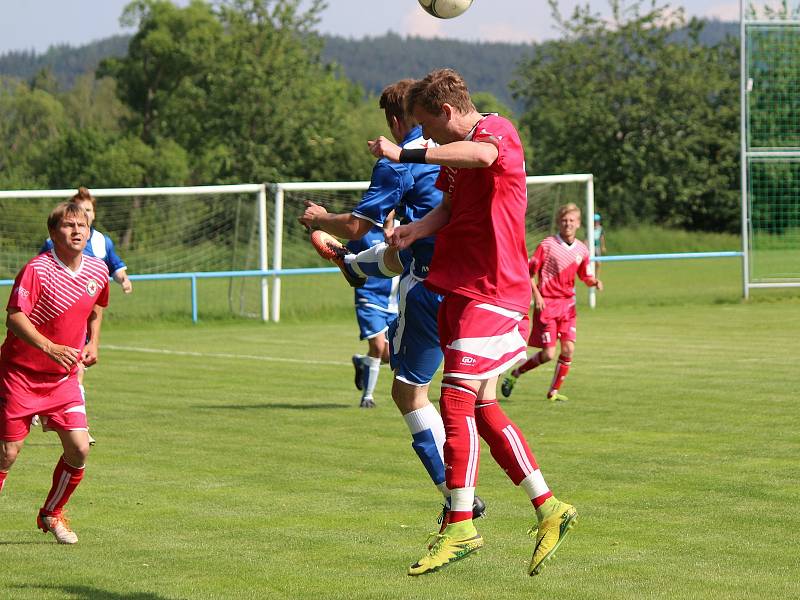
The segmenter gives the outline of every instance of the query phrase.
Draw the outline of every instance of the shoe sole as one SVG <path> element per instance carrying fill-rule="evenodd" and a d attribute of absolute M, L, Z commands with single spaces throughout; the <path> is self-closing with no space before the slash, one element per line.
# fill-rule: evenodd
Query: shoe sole
<path fill-rule="evenodd" d="M 354 383 L 357 390 L 362 391 L 363 387 L 361 375 L 361 364 L 359 359 L 354 355 L 351 360 L 355 369 L 355 376 Z"/>
<path fill-rule="evenodd" d="M 544 557 L 539 563 L 529 574 L 531 576 L 535 576 L 541 573 L 541 571 L 545 568 L 546 564 L 553 556 L 572 529 L 576 526 L 578 515 L 576 511 L 573 514 L 568 516 L 566 523 L 562 524 L 563 532 L 554 546 Z"/>
<path fill-rule="evenodd" d="M 460 561 L 471 557 L 478 554 L 482 546 L 481 547 L 474 549 L 465 554 L 455 558 L 442 565 L 436 567 L 420 573 L 408 573 L 408 576 L 415 577 L 436 573 L 449 566 L 455 563 Z"/>
<path fill-rule="evenodd" d="M 334 237 L 320 230 L 316 230 L 311 233 L 310 240 L 317 253 L 323 258 L 327 260 L 334 260 L 337 256 L 336 252 L 331 247 L 331 245 L 338 246 L 343 246 Z"/>

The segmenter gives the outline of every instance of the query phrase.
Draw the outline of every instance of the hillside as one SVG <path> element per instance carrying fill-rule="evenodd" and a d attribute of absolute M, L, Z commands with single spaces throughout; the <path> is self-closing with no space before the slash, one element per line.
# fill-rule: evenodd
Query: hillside
<path fill-rule="evenodd" d="M 464 75 L 472 90 L 492 93 L 506 105 L 520 109 L 511 96 L 508 85 L 513 78 L 517 62 L 535 52 L 536 45 L 524 44 L 468 42 L 436 38 L 402 37 L 391 32 L 382 36 L 353 39 L 326 35 L 323 60 L 339 65 L 349 79 L 358 83 L 369 93 L 379 93 L 387 83 L 405 77 L 420 77 L 436 67 L 448 66 L 456 69 Z M 53 46 L 42 54 L 26 51 L 10 52 L 0 56 L 0 75 L 29 79 L 44 67 L 51 70 L 62 88 L 70 88 L 79 75 L 92 71 L 103 58 L 125 55 L 130 36 L 115 36 L 77 47 L 66 45 Z M 728 35 L 738 36 L 738 24 L 709 21 L 700 39 L 704 44 L 713 45 Z"/>

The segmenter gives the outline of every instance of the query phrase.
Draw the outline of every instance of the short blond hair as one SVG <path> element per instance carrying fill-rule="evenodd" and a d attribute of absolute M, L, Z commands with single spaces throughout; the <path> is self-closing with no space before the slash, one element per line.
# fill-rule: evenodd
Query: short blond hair
<path fill-rule="evenodd" d="M 561 219 L 565 215 L 572 212 L 577 212 L 580 216 L 581 212 L 581 208 L 576 204 L 571 202 L 561 206 L 558 211 L 558 218 Z"/>

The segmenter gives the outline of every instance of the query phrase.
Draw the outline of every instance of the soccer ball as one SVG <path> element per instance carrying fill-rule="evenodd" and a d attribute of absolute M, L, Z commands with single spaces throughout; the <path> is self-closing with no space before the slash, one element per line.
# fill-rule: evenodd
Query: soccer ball
<path fill-rule="evenodd" d="M 435 17 L 443 19 L 448 19 L 456 17 L 465 12 L 472 4 L 474 0 L 417 0 L 425 11 Z"/>

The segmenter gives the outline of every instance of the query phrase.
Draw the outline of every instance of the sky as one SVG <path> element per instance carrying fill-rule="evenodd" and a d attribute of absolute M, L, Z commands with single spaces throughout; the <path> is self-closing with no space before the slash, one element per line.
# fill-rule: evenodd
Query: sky
<path fill-rule="evenodd" d="M 319 32 L 354 38 L 375 37 L 391 31 L 404 36 L 442 37 L 473 41 L 536 42 L 559 37 L 546 0 L 475 0 L 471 8 L 458 18 L 447 20 L 436 19 L 425 13 L 415 0 L 327 0 L 328 8 L 323 12 Z M 62 43 L 78 46 L 119 33 L 131 33 L 120 26 L 119 17 L 129 0 L 0 0 L 0 54 L 13 50 L 33 50 L 39 53 L 46 51 L 49 46 Z M 739 0 L 662 0 L 674 7 L 683 7 L 688 15 L 737 21 L 739 17 Z M 581 0 L 581 4 L 588 2 L 592 9 L 602 14 L 608 12 L 608 0 Z M 573 0 L 558 0 L 560 13 L 570 15 L 577 2 Z M 185 5 L 188 0 L 174 0 L 176 4 Z"/>

